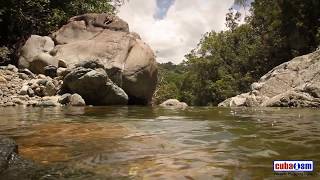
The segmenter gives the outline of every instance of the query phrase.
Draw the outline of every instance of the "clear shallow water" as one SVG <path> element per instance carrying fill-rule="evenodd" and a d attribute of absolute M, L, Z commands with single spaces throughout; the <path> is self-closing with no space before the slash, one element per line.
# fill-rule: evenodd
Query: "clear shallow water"
<path fill-rule="evenodd" d="M 76 169 L 85 170 L 101 177 L 116 179 L 211 179 L 270 179 L 281 178 L 274 175 L 272 171 L 273 160 L 282 159 L 303 159 L 314 160 L 316 164 L 316 170 L 312 179 L 320 178 L 320 169 L 317 165 L 320 161 L 320 109 L 282 109 L 278 108 L 256 109 L 190 108 L 186 110 L 168 110 L 159 108 L 143 107 L 96 107 L 74 108 L 0 108 L 0 134 L 14 138 L 19 145 L 19 151 L 22 156 L 38 163 L 48 165 L 55 164 L 63 164 Z M 86 179 L 91 178 L 86 174 Z"/>

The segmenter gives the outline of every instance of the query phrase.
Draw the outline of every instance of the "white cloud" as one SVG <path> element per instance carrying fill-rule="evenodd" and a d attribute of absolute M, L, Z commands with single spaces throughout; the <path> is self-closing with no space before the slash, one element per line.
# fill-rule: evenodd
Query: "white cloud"
<path fill-rule="evenodd" d="M 220 31 L 225 29 L 225 16 L 229 9 L 232 5 L 234 0 L 175 0 L 175 2 L 168 11 L 166 17 L 160 20 L 153 18 L 157 8 L 156 0 L 131 0 L 120 8 L 119 16 L 128 22 L 130 27 L 130 30 L 139 33 L 143 40 L 147 42 L 152 47 L 156 53 L 158 62 L 166 62 L 171 61 L 175 63 L 179 63 L 184 59 L 184 55 L 194 48 L 195 48 L 201 37 L 204 33 L 211 30 Z"/>

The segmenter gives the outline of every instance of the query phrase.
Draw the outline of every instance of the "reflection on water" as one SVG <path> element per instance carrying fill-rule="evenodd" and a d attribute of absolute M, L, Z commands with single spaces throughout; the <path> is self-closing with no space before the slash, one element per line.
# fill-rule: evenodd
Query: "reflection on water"
<path fill-rule="evenodd" d="M 105 177 L 121 177 L 133 179 L 210 179 L 214 178 L 233 179 L 274 179 L 275 177 L 272 171 L 272 162 L 276 159 L 310 159 L 319 162 L 320 158 L 320 111 L 316 109 L 231 109 L 209 108 L 190 108 L 182 111 L 147 107 L 87 107 L 83 108 L 2 108 L 0 120 L 0 135 L 12 136 L 20 146 L 20 154 L 41 164 L 57 164 L 62 163 L 76 169 L 83 169 Z M 320 167 L 316 167 L 318 173 Z"/>

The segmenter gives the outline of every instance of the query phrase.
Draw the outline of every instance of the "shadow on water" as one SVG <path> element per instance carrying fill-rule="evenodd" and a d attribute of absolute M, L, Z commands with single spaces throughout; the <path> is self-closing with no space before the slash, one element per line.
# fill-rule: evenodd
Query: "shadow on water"
<path fill-rule="evenodd" d="M 80 107 L 58 108 L 1 108 L 0 127 L 0 134 L 14 138 L 19 145 L 21 155 L 40 164 L 62 164 L 77 169 L 84 170 L 103 177 L 121 177 L 133 179 L 206 179 L 219 178 L 228 179 L 232 178 L 241 179 L 274 179 L 275 177 L 272 171 L 272 162 L 276 159 L 310 159 L 319 162 L 320 158 L 320 111 L 315 109 L 290 109 L 270 108 L 264 109 L 244 108 L 226 109 L 228 108 L 191 107 L 185 110 L 171 110 L 160 108 L 131 106 L 127 107 Z"/>

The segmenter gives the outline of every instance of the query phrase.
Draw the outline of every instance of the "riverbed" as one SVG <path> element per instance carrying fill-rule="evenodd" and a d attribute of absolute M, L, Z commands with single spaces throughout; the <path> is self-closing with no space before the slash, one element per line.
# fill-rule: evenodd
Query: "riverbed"
<path fill-rule="evenodd" d="M 80 169 L 86 172 L 85 177 L 81 173 L 77 174 L 78 178 L 90 179 L 98 176 L 102 179 L 192 179 L 273 179 L 277 176 L 273 172 L 273 160 L 313 160 L 316 165 L 320 162 L 320 109 L 249 108 L 239 108 L 191 107 L 184 110 L 129 106 L 130 107 L 89 107 L 43 108 L 30 108 L 16 107 L 0 109 L 0 134 L 14 139 L 19 146 L 19 152 L 22 157 L 29 159 L 40 165 L 63 165 L 75 169 Z M 316 166 L 312 178 L 319 176 L 320 169 Z"/>

